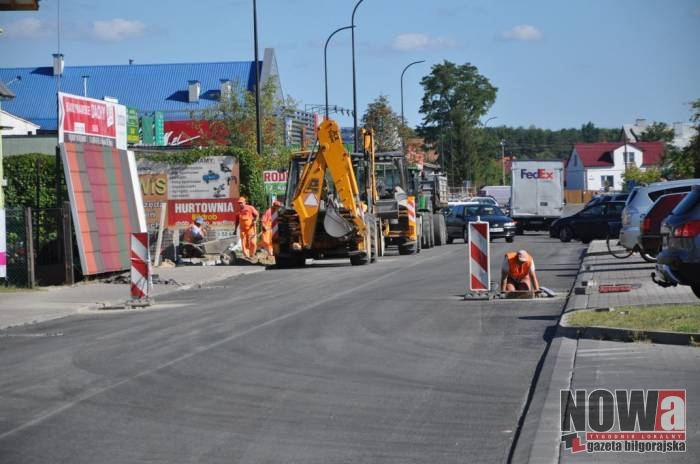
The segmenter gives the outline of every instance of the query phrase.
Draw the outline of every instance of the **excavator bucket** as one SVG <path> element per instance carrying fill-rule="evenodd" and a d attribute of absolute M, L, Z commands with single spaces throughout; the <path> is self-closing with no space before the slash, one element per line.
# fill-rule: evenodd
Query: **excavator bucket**
<path fill-rule="evenodd" d="M 324 227 L 327 234 L 335 238 L 340 238 L 349 235 L 354 229 L 353 225 L 340 215 L 340 213 L 333 206 L 329 204 L 326 209 L 324 220 Z"/>

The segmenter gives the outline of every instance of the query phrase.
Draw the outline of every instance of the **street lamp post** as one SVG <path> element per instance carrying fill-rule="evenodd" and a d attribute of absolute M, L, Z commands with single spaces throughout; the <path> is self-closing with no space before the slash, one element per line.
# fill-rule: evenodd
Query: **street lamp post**
<path fill-rule="evenodd" d="M 351 22 L 351 29 L 352 27 L 351 36 L 352 58 L 352 75 L 353 97 L 353 136 L 354 150 L 355 152 L 359 151 L 357 147 L 358 145 L 358 138 L 357 115 L 358 114 L 357 107 L 356 82 L 355 53 L 355 39 L 354 26 L 355 28 L 354 19 L 356 10 L 364 0 L 359 0 L 355 5 L 352 13 Z"/>
<path fill-rule="evenodd" d="M 415 61 L 407 65 L 403 70 L 401 74 L 400 93 L 401 91 L 401 119 L 402 125 L 405 125 L 404 111 L 403 96 L 403 78 L 405 73 L 408 68 L 414 65 L 425 62 L 425 60 L 418 60 L 420 61 Z"/>
<path fill-rule="evenodd" d="M 328 87 L 328 83 L 327 60 L 327 50 L 328 44 L 331 38 L 337 33 L 343 30 L 352 29 L 356 26 L 352 25 L 339 28 L 332 32 L 327 39 L 325 43 L 324 50 L 324 73 L 325 95 L 325 119 L 329 119 Z"/>
<path fill-rule="evenodd" d="M 502 171 L 502 185 L 506 185 L 505 182 L 505 154 L 504 150 L 505 144 L 505 140 L 502 139 L 500 142 L 502 151 L 501 155 Z"/>
<path fill-rule="evenodd" d="M 484 129 L 487 126 L 490 121 L 496 119 L 497 117 L 498 116 L 495 116 L 488 118 L 484 124 L 483 125 Z"/>
<path fill-rule="evenodd" d="M 262 137 L 261 120 L 260 97 L 260 72 L 259 67 L 258 44 L 257 15 L 256 0 L 253 0 L 253 10 L 254 32 L 254 56 L 255 78 L 255 98 L 256 120 L 256 147 L 258 155 L 262 155 Z"/>

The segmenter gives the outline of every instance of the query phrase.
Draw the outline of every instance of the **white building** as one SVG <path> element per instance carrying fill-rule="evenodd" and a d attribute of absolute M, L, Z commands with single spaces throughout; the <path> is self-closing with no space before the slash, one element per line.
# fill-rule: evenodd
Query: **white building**
<path fill-rule="evenodd" d="M 674 132 L 674 138 L 671 144 L 677 148 L 682 149 L 688 146 L 697 133 L 697 127 L 690 123 L 676 122 L 669 126 Z M 635 123 L 631 124 L 627 123 L 623 125 L 622 141 L 626 140 L 629 142 L 638 142 L 641 136 L 650 126 L 646 119 L 636 119 Z"/>
<path fill-rule="evenodd" d="M 623 189 L 624 181 L 622 177 L 628 167 L 633 165 L 643 171 L 652 166 L 660 167 L 665 146 L 663 142 L 643 142 L 631 143 L 617 142 L 613 143 L 603 142 L 601 143 L 584 143 L 576 144 L 568 160 L 566 170 L 566 189 L 571 190 L 606 191 L 618 191 Z"/>
<path fill-rule="evenodd" d="M 2 134 L 6 136 L 11 135 L 35 135 L 40 126 L 19 117 L 13 115 L 5 111 L 0 109 L 0 127 L 2 127 Z"/>

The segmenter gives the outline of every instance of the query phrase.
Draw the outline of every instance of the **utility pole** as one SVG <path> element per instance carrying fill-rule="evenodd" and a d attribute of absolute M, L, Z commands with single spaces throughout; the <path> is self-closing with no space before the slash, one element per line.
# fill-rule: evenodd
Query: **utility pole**
<path fill-rule="evenodd" d="M 501 153 L 502 173 L 502 184 L 500 185 L 506 185 L 505 180 L 505 154 L 504 150 L 505 144 L 505 140 L 501 139 L 500 143 L 501 145 Z"/>

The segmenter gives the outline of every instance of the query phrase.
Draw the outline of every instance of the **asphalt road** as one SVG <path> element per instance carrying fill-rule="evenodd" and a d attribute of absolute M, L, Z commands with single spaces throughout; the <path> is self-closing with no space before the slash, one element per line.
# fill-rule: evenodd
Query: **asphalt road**
<path fill-rule="evenodd" d="M 77 316 L 0 333 L 0 462 L 5 463 L 350 463 L 425 463 L 504 462 L 507 458 L 538 365 L 565 301 L 561 298 L 535 300 L 465 301 L 467 251 L 465 245 L 460 242 L 424 251 L 418 256 L 388 256 L 371 266 L 351 267 L 345 261 L 317 262 L 304 270 L 276 270 L 244 276 L 214 286 L 162 296 L 153 309 Z M 542 285 L 565 294 L 574 281 L 583 244 L 563 244 L 542 234 L 517 237 L 515 243 L 493 242 L 491 267 L 497 271 L 503 252 L 526 247 L 534 256 Z"/>

